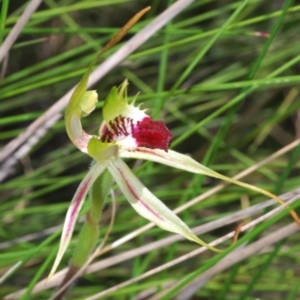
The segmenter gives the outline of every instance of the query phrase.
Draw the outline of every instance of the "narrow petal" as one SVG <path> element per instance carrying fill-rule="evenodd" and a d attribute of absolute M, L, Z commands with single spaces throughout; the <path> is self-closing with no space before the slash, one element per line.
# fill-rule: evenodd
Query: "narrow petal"
<path fill-rule="evenodd" d="M 125 158 L 131 158 L 147 160 L 153 161 L 190 172 L 194 173 L 207 175 L 215 178 L 217 173 L 205 166 L 199 163 L 190 157 L 186 155 L 176 152 L 172 150 L 165 151 L 160 149 L 151 149 L 143 147 L 139 147 L 136 149 L 131 151 L 121 148 L 119 152 L 119 156 Z"/>
<path fill-rule="evenodd" d="M 198 238 L 185 223 L 162 202 L 149 191 L 139 180 L 122 160 L 116 159 L 117 160 L 112 160 L 108 166 L 108 169 L 124 195 L 135 210 L 142 216 L 155 224 L 165 230 L 180 234 L 188 239 L 219 253 L 221 251 L 207 244 Z"/>
<path fill-rule="evenodd" d="M 127 158 L 143 159 L 152 161 L 167 165 L 176 168 L 198 174 L 202 174 L 216 178 L 257 192 L 262 194 L 275 200 L 280 204 L 284 204 L 284 201 L 280 198 L 272 193 L 268 191 L 255 186 L 223 175 L 199 163 L 190 157 L 168 149 L 168 152 L 158 149 L 151 149 L 143 147 L 140 147 L 135 150 L 131 151 L 124 149 L 120 149 L 119 154 L 120 157 Z M 288 208 L 293 219 L 298 223 L 298 217 L 296 213 L 292 209 Z"/>
<path fill-rule="evenodd" d="M 48 277 L 49 278 L 54 274 L 62 258 L 64 253 L 66 250 L 71 239 L 72 235 L 78 215 L 88 192 L 92 186 L 92 185 L 99 176 L 105 169 L 107 166 L 107 162 L 106 164 L 102 163 L 95 163 L 88 173 L 82 181 L 79 186 L 72 200 L 67 212 L 63 228 L 59 249 L 53 266 L 51 271 Z"/>

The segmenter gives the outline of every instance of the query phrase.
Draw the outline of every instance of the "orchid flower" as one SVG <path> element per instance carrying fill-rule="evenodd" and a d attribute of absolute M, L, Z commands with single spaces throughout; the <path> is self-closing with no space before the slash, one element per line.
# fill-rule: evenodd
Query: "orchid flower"
<path fill-rule="evenodd" d="M 78 104 L 70 103 L 66 115 L 67 131 L 72 141 L 77 148 L 91 157 L 96 161 L 79 186 L 68 210 L 63 228 L 60 246 L 51 274 L 55 271 L 70 241 L 78 215 L 88 193 L 95 181 L 105 169 L 107 169 L 132 207 L 142 216 L 164 230 L 180 234 L 186 238 L 193 241 L 214 251 L 221 251 L 207 244 L 196 236 L 184 222 L 161 201 L 146 188 L 121 158 L 132 158 L 152 161 L 190 172 L 218 178 L 231 182 L 262 193 L 270 195 L 268 192 L 255 187 L 224 176 L 202 165 L 190 157 L 168 149 L 172 138 L 171 133 L 162 121 L 156 121 L 146 114 L 146 110 L 135 105 L 135 98 L 132 103 L 128 103 L 127 94 L 128 83 L 126 79 L 119 88 L 113 87 L 104 102 L 103 109 L 103 121 L 100 127 L 98 136 L 89 135 L 82 129 L 80 118 L 89 114 L 95 109 L 98 100 L 96 91 L 86 91 Z"/>
<path fill-rule="evenodd" d="M 197 237 L 183 221 L 162 202 L 148 190 L 134 174 L 121 158 L 132 158 L 149 160 L 188 171 L 201 174 L 209 174 L 209 169 L 187 156 L 168 149 L 172 138 L 171 133 L 162 121 L 155 121 L 146 114 L 146 110 L 135 105 L 135 100 L 129 104 L 127 98 L 127 83 L 126 79 L 119 88 L 113 87 L 106 99 L 103 108 L 103 121 L 99 131 L 99 136 L 93 136 L 86 133 L 82 128 L 80 118 L 89 114 L 94 110 L 97 102 L 97 91 L 86 91 L 80 102 L 75 106 L 70 103 L 67 110 L 66 117 L 67 131 L 72 141 L 77 148 L 92 157 L 96 162 L 89 171 L 79 186 L 75 194 L 68 210 L 63 228 L 60 246 L 51 274 L 54 273 L 70 241 L 78 215 L 88 192 L 95 181 L 105 169 L 109 171 L 125 197 L 134 209 L 142 216 L 165 230 L 180 234 L 189 239 L 214 251 L 220 251 L 207 244 Z"/>
<path fill-rule="evenodd" d="M 97 91 L 86 91 L 89 75 L 98 58 L 114 44 L 128 31 L 131 25 L 127 26 L 131 22 L 133 23 L 148 10 L 145 9 L 132 18 L 95 58 L 74 91 L 67 108 L 65 116 L 66 129 L 69 137 L 75 146 L 81 151 L 93 158 L 95 162 L 80 184 L 72 200 L 65 219 L 59 249 L 52 269 L 48 277 L 52 276 L 57 268 L 70 241 L 78 215 L 87 195 L 100 175 L 107 169 L 132 207 L 143 217 L 165 230 L 182 235 L 186 238 L 219 253 L 221 251 L 213 247 L 198 238 L 184 222 L 161 201 L 146 188 L 122 159 L 132 158 L 152 161 L 193 173 L 214 177 L 256 191 L 274 199 L 283 204 L 283 200 L 267 191 L 225 176 L 214 171 L 196 161 L 190 157 L 169 149 L 172 136 L 165 124 L 161 121 L 156 121 L 146 114 L 146 109 L 141 109 L 140 105 L 135 105 L 136 98 L 129 104 L 127 97 L 127 79 L 118 87 L 113 87 L 104 102 L 103 109 L 103 121 L 100 127 L 98 136 L 90 135 L 82 129 L 81 118 L 89 115 L 95 108 L 98 101 Z M 299 220 L 295 212 L 290 210 L 292 216 L 299 225 Z"/>

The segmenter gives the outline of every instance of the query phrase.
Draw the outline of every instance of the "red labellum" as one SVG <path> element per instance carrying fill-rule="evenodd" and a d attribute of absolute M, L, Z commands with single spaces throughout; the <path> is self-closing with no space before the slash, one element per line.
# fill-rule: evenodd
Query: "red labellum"
<path fill-rule="evenodd" d="M 138 147 L 145 147 L 155 149 L 161 149 L 167 151 L 170 145 L 172 137 L 171 133 L 162 121 L 153 121 L 150 117 L 146 117 L 142 120 L 137 122 L 136 127 L 134 125 L 133 136 L 136 140 Z"/>

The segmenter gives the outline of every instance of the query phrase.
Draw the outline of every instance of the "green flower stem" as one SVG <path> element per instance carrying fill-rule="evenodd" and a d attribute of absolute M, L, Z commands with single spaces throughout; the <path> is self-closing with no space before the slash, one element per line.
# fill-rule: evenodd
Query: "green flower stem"
<path fill-rule="evenodd" d="M 112 178 L 109 172 L 106 171 L 100 175 L 94 183 L 90 192 L 91 206 L 89 210 L 86 215 L 86 219 L 84 224 L 79 235 L 78 243 L 71 260 L 71 266 L 80 269 L 78 268 L 82 267 L 87 260 L 90 254 L 94 248 L 98 238 L 99 234 L 99 223 L 101 219 L 103 206 L 110 190 L 112 182 Z"/>

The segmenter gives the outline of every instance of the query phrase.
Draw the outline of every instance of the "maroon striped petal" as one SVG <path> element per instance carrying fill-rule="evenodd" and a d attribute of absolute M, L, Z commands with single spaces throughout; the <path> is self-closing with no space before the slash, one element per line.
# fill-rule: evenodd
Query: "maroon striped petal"
<path fill-rule="evenodd" d="M 197 237 L 185 223 L 161 201 L 148 190 L 139 180 L 121 159 L 116 159 L 109 162 L 108 169 L 124 195 L 135 210 L 142 216 L 155 224 L 165 230 L 183 235 L 184 237 L 210 249 L 217 252 L 221 251 L 209 245 Z"/>
<path fill-rule="evenodd" d="M 51 271 L 48 277 L 49 278 L 54 274 L 70 242 L 77 218 L 81 208 L 85 200 L 87 194 L 90 189 L 95 181 L 106 168 L 108 163 L 95 163 L 80 184 L 72 200 L 67 212 L 63 228 L 59 249 L 54 263 Z"/>

